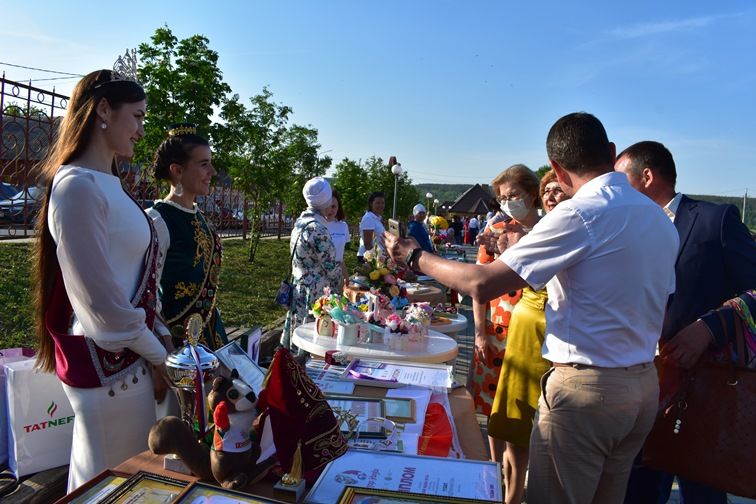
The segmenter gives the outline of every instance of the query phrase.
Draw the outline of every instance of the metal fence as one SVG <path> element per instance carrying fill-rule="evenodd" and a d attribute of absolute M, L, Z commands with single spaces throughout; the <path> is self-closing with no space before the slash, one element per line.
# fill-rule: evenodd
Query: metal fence
<path fill-rule="evenodd" d="M 4 75 L 0 80 L 0 240 L 33 236 L 43 190 L 36 185 L 34 169 L 39 162 L 43 160 L 54 137 L 55 130 L 66 110 L 69 97 L 6 79 Z M 198 198 L 198 205 L 223 237 L 236 236 L 246 238 L 250 230 L 248 211 L 254 203 L 246 198 L 242 192 L 234 189 L 228 177 L 219 174 L 211 189 L 210 196 Z M 167 193 L 168 187 L 148 176 L 149 167 L 137 164 L 121 163 L 120 168 L 124 185 L 145 209 L 150 207 L 155 200 Z M 265 211 L 260 230 L 263 236 L 283 236 L 289 233 L 293 225 L 293 220 L 285 215 L 280 202 Z"/>

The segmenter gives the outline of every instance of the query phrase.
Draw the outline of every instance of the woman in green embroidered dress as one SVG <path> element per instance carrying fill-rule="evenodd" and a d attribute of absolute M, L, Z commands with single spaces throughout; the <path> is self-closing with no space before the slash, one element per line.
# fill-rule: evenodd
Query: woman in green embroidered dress
<path fill-rule="evenodd" d="M 196 133 L 196 128 L 188 123 L 174 126 L 156 152 L 154 163 L 155 178 L 170 182 L 170 192 L 164 199 L 158 200 L 147 212 L 153 219 L 158 236 L 160 251 L 157 268 L 160 273 L 159 310 L 176 346 L 180 346 L 184 338 L 184 325 L 187 318 L 194 313 L 200 314 L 204 322 L 204 330 L 200 342 L 213 351 L 227 342 L 225 333 L 216 304 L 218 284 L 222 255 L 221 240 L 213 227 L 199 210 L 195 202 L 196 196 L 207 196 L 210 191 L 211 178 L 216 174 L 208 141 Z"/>

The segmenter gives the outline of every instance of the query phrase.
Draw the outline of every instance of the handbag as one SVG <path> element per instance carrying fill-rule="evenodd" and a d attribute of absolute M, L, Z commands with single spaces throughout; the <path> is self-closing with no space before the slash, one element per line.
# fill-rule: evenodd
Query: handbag
<path fill-rule="evenodd" d="M 285 308 L 290 308 L 292 304 L 294 291 L 293 280 L 293 261 L 295 257 L 298 244 L 305 229 L 312 223 L 317 222 L 313 220 L 305 224 L 297 238 L 290 257 L 288 273 L 286 277 L 282 280 L 275 296 L 275 303 Z"/>
<path fill-rule="evenodd" d="M 646 466 L 667 472 L 744 497 L 756 498 L 756 369 L 747 368 L 745 343 L 741 323 L 735 323 L 735 345 L 737 349 L 737 363 L 733 358 L 730 345 L 726 351 L 726 362 L 703 360 L 683 377 L 680 388 L 668 407 L 662 407 L 643 448 L 643 461 Z M 661 366 L 660 376 L 668 366 L 657 359 L 657 366 Z"/>

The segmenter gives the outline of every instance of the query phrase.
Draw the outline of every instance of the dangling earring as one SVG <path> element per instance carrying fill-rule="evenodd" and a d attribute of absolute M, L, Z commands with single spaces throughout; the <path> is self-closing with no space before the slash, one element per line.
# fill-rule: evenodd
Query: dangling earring
<path fill-rule="evenodd" d="M 100 128 L 104 130 L 108 128 L 107 123 L 103 122 L 102 124 L 101 122 Z"/>
<path fill-rule="evenodd" d="M 174 190 L 174 194 L 177 196 L 183 196 L 184 192 L 181 182 L 178 182 L 175 187 Z"/>

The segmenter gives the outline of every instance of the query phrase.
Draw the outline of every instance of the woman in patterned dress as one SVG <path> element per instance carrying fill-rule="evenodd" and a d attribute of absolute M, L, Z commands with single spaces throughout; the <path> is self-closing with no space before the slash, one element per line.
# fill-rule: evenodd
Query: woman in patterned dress
<path fill-rule="evenodd" d="M 211 179 L 216 173 L 212 163 L 212 156 L 208 141 L 196 133 L 196 128 L 190 124 L 174 125 L 156 152 L 154 163 L 155 178 L 169 181 L 170 191 L 165 198 L 157 201 L 147 212 L 153 220 L 158 236 L 160 248 L 158 267 L 160 273 L 160 310 L 175 347 L 181 347 L 185 334 L 185 322 L 190 315 L 197 313 L 202 317 L 204 324 L 200 342 L 211 350 L 215 350 L 227 342 L 225 333 L 216 304 L 222 253 L 221 240 L 213 227 L 198 208 L 195 199 L 209 194 Z"/>
<path fill-rule="evenodd" d="M 282 345 L 287 348 L 291 348 L 291 336 L 294 329 L 305 322 L 313 303 L 324 294 L 326 288 L 330 288 L 331 292 L 339 292 L 343 276 L 341 268 L 336 258 L 336 251 L 323 213 L 332 205 L 332 191 L 327 181 L 321 177 L 315 177 L 307 182 L 302 190 L 307 206 L 295 223 L 290 240 L 292 275 L 294 291 L 292 304 L 287 315 L 282 338 Z"/>

